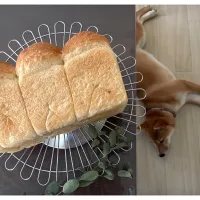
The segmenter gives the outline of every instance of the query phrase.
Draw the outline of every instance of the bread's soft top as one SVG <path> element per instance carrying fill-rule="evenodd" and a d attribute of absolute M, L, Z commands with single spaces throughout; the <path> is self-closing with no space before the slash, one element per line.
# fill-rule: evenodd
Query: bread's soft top
<path fill-rule="evenodd" d="M 77 48 L 80 48 L 84 46 L 85 45 L 93 45 L 94 43 L 109 44 L 109 41 L 103 36 L 99 34 L 94 33 L 94 32 L 87 31 L 83 31 L 76 34 L 69 40 L 67 42 L 64 47 L 62 52 L 63 52 L 64 55 L 73 51 Z"/>
<path fill-rule="evenodd" d="M 63 61 L 61 58 L 61 49 L 49 43 L 45 42 L 39 42 L 41 43 L 36 43 L 27 48 L 20 52 L 20 53 L 17 60 L 16 67 L 16 72 L 19 77 L 29 76 L 27 75 L 33 74 L 39 71 L 45 70 L 49 68 L 49 66 L 56 65 L 63 65 Z"/>
<path fill-rule="evenodd" d="M 71 59 L 75 56 L 79 55 L 79 56 L 83 53 L 93 48 L 99 47 L 102 46 L 107 46 L 109 45 L 109 41 L 103 36 L 102 35 L 87 31 L 83 31 L 83 32 L 78 33 L 75 35 L 69 40 L 68 40 L 63 49 L 62 52 L 63 59 L 65 63 L 70 59 Z"/>

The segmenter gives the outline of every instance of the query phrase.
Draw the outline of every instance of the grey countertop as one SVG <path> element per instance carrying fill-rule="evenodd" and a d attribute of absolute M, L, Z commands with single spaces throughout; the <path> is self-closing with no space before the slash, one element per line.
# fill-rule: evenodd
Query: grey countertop
<path fill-rule="evenodd" d="M 126 56 L 135 56 L 135 6 L 108 6 L 71 6 L 64 5 L 54 6 L 56 5 L 48 6 L 21 6 L 17 5 L 8 6 L 0 5 L 0 51 L 2 50 L 8 52 L 8 42 L 12 39 L 18 39 L 21 43 L 22 39 L 21 34 L 28 29 L 36 33 L 39 25 L 44 23 L 49 25 L 51 27 L 58 21 L 64 21 L 68 27 L 74 22 L 78 21 L 82 23 L 84 31 L 88 27 L 94 25 L 98 27 L 100 33 L 108 33 L 114 38 L 113 45 L 122 44 L 126 47 Z M 135 169 L 136 171 L 136 151 L 135 142 L 134 140 L 132 150 L 127 153 L 122 153 L 121 160 L 128 160 L 131 164 L 134 171 L 134 178 L 129 180 L 125 179 L 117 179 L 113 181 L 101 180 L 101 179 L 89 187 L 84 189 L 79 190 L 76 194 L 90 194 L 118 195 L 135 194 L 136 190 Z M 13 171 L 7 171 L 4 166 L 7 156 L 3 156 L 0 160 L 0 195 L 17 195 L 25 192 L 29 195 L 36 195 L 43 194 L 45 188 L 38 184 L 35 175 L 29 180 L 25 181 L 20 178 L 20 171 L 21 167 L 20 165 Z"/>

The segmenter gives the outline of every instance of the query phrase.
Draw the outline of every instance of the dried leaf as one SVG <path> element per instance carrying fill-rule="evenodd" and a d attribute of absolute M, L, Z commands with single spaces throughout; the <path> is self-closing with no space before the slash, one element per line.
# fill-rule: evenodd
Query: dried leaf
<path fill-rule="evenodd" d="M 80 177 L 79 181 L 93 181 L 98 178 L 99 175 L 97 171 L 93 170 L 91 171 L 89 171 L 85 173 Z"/>
<path fill-rule="evenodd" d="M 108 155 L 110 151 L 110 147 L 109 143 L 105 142 L 103 145 L 103 152 L 104 156 Z"/>
<path fill-rule="evenodd" d="M 45 191 L 45 195 L 56 195 L 59 191 L 59 186 L 57 182 L 54 181 L 50 183 L 47 187 Z"/>
<path fill-rule="evenodd" d="M 79 187 L 86 187 L 93 183 L 95 181 L 80 181 Z"/>
<path fill-rule="evenodd" d="M 100 143 L 101 142 L 97 139 L 94 139 L 91 144 L 92 148 L 93 148 L 99 145 Z"/>
<path fill-rule="evenodd" d="M 122 170 L 118 171 L 118 176 L 121 177 L 132 178 L 132 177 L 130 173 L 131 172 L 129 172 L 125 170 Z"/>
<path fill-rule="evenodd" d="M 64 184 L 63 189 L 63 193 L 66 194 L 70 194 L 77 190 L 77 189 L 79 186 L 79 181 L 76 179 L 72 179 L 68 181 Z"/>
<path fill-rule="evenodd" d="M 116 144 L 116 131 L 114 130 L 112 130 L 109 135 L 109 139 L 110 147 L 114 147 Z"/>

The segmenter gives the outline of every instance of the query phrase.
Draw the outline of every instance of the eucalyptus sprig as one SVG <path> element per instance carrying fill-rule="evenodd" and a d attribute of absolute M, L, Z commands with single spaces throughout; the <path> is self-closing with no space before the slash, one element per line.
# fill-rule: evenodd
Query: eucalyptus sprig
<path fill-rule="evenodd" d="M 124 134 L 125 131 L 123 127 L 117 127 L 109 133 L 105 132 L 102 131 L 100 135 L 106 137 L 107 139 L 108 140 L 102 143 L 102 141 L 99 137 L 98 130 L 92 125 L 87 125 L 86 129 L 92 139 L 91 146 L 94 150 L 98 148 L 103 152 L 103 156 L 100 160 L 97 166 L 92 170 L 88 170 L 84 169 L 84 172 L 81 177 L 77 179 L 73 179 L 69 180 L 64 184 L 62 192 L 64 194 L 70 194 L 74 192 L 79 188 L 86 187 L 90 185 L 96 181 L 99 177 L 105 178 L 109 180 L 114 180 L 115 176 L 128 178 L 132 178 L 133 174 L 133 171 L 128 163 L 123 164 L 122 168 L 118 170 L 116 174 L 114 173 L 116 166 L 114 166 L 110 163 L 108 161 L 108 156 L 111 151 L 123 148 L 129 148 L 131 143 L 131 142 Z M 58 183 L 54 181 L 48 185 L 45 191 L 45 195 L 54 195 L 58 194 L 59 190 L 59 185 Z"/>

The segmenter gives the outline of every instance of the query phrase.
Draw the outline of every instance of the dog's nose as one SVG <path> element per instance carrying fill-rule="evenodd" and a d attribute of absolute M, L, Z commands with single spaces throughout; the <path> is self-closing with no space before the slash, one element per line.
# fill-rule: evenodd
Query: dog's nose
<path fill-rule="evenodd" d="M 159 155 L 160 157 L 164 157 L 166 155 L 164 153 L 160 153 Z"/>

